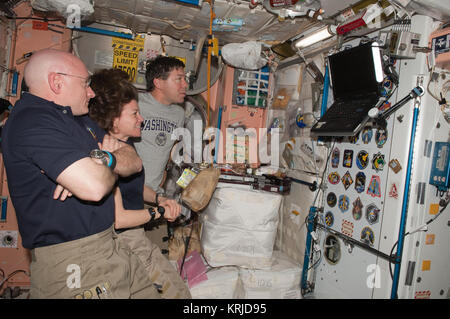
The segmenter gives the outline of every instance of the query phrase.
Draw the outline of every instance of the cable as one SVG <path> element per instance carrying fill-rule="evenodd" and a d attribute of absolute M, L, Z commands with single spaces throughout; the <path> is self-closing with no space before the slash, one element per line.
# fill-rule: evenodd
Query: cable
<path fill-rule="evenodd" d="M 314 262 L 314 264 L 309 267 L 308 270 L 308 271 L 313 268 L 314 268 L 319 264 L 322 257 L 322 253 L 320 249 L 319 251 L 320 255 L 318 259 Z"/>
<path fill-rule="evenodd" d="M 319 184 L 318 177 L 319 173 L 318 175 L 318 170 L 316 158 L 316 153 L 314 147 L 314 142 L 311 138 L 311 143 L 313 158 L 315 172 L 316 180 L 317 184 Z"/>
<path fill-rule="evenodd" d="M 175 25 L 175 23 L 174 22 L 167 19 L 168 18 L 164 18 L 160 21 L 162 21 L 169 24 L 172 27 L 177 30 L 183 30 L 188 29 L 192 27 L 190 24 L 187 24 L 183 26 L 179 26 Z"/>
<path fill-rule="evenodd" d="M 214 3 L 212 0 L 208 0 L 205 2 L 209 2 L 210 8 L 210 16 L 209 31 L 209 35 L 207 43 L 208 48 L 207 49 L 207 127 L 211 126 L 210 125 L 210 102 L 211 104 L 210 97 L 211 85 L 210 81 L 211 75 L 210 76 L 211 70 L 211 60 L 213 41 L 213 34 L 212 29 L 213 21 L 215 17 L 214 8 Z"/>
<path fill-rule="evenodd" d="M 324 176 L 327 170 L 328 164 L 330 158 L 335 145 L 335 141 L 334 141 L 328 153 L 323 172 L 321 178 L 321 182 L 319 186 L 318 187 L 312 206 L 315 206 L 316 201 L 321 190 L 324 182 Z M 317 252 L 320 254 L 318 259 L 308 268 L 308 272 L 311 269 L 316 267 L 320 262 L 322 258 L 322 251 L 320 250 Z M 315 251 L 314 247 L 315 241 L 313 240 L 311 252 L 311 260 L 313 259 L 316 251 Z M 308 214 L 305 219 L 303 225 L 308 225 L 309 214 Z"/>
<path fill-rule="evenodd" d="M 324 176 L 327 170 L 328 163 L 332 153 L 333 147 L 334 149 L 335 142 L 333 142 L 333 144 L 330 149 L 326 160 L 325 165 L 321 178 L 321 182 L 317 189 L 317 191 L 315 197 L 311 206 L 315 206 L 315 204 L 321 189 L 324 182 Z M 308 225 L 309 213 L 305 218 L 303 225 Z M 314 255 L 314 249 L 312 249 L 312 255 Z M 316 262 L 315 264 L 308 269 L 308 270 L 312 268 L 311 267 L 315 266 Z"/>
<path fill-rule="evenodd" d="M 324 176 L 327 170 L 328 164 L 330 158 L 335 145 L 336 141 L 334 141 L 332 146 L 331 146 L 326 160 L 325 165 L 321 178 L 321 182 L 319 186 L 314 200 L 312 204 L 312 206 L 314 206 L 318 196 L 320 190 L 321 190 L 324 183 Z"/>
<path fill-rule="evenodd" d="M 438 212 L 438 214 L 429 220 L 424 224 L 412 231 L 405 233 L 404 238 L 406 238 L 406 236 L 410 235 L 419 231 L 423 231 L 425 232 L 428 230 L 427 227 L 429 225 L 441 215 L 444 210 L 445 210 L 449 203 L 450 202 L 449 191 L 447 191 L 447 195 L 445 200 L 441 200 L 440 204 L 443 208 Z M 395 248 L 398 244 L 398 239 L 393 246 L 390 252 L 390 256 L 392 256 Z M 389 262 L 389 269 L 391 277 L 392 280 L 393 278 L 393 274 L 391 266 L 392 266 L 392 262 Z M 441 203 L 442 203 L 444 204 L 442 206 Z"/>
<path fill-rule="evenodd" d="M 61 21 L 61 19 L 49 19 L 45 18 L 29 17 L 17 17 L 5 16 L 5 18 L 15 20 L 36 20 L 48 22 L 51 21 Z"/>
<path fill-rule="evenodd" d="M 412 16 L 411 13 L 409 13 L 407 9 L 399 4 L 391 0 L 387 0 L 388 3 L 394 8 L 395 16 L 401 19 L 404 17 L 402 16 L 400 16 L 397 11 L 403 12 L 407 15 L 410 20 Z"/>
<path fill-rule="evenodd" d="M 438 79 L 440 75 L 441 77 L 446 74 L 450 73 L 449 71 L 445 71 L 445 70 L 439 72 L 439 74 L 438 74 L 434 72 L 435 66 L 433 66 L 430 70 L 429 81 L 428 79 L 427 87 L 427 91 L 439 104 L 445 120 L 450 123 L 450 117 L 446 114 L 445 110 L 450 108 L 450 105 L 445 98 L 447 94 L 448 90 L 450 86 L 450 80 L 445 81 L 442 85 L 439 94 L 441 96 L 437 96 L 436 92 L 432 92 L 430 86 L 431 82 L 438 82 L 437 79 Z M 437 74 L 435 79 L 433 81 L 433 74 Z"/>
<path fill-rule="evenodd" d="M 183 277 L 182 273 L 185 261 L 188 251 L 190 240 L 193 232 L 194 226 L 194 221 L 192 221 L 191 224 L 191 228 L 189 236 L 188 236 L 185 240 L 183 235 L 182 238 L 184 239 L 185 249 L 182 261 L 180 268 L 180 276 Z"/>
<path fill-rule="evenodd" d="M 26 274 L 27 276 L 31 276 L 30 275 L 27 271 L 21 269 L 17 269 L 19 270 L 16 270 L 11 273 L 5 278 L 0 282 L 0 289 L 2 288 L 3 284 L 9 280 L 11 278 L 18 273 L 22 272 Z M 4 273 L 2 269 L 3 274 L 4 276 Z"/>
<path fill-rule="evenodd" d="M 8 68 L 3 65 L 0 65 L 0 70 L 1 68 L 4 72 L 5 71 L 9 73 L 9 72 L 13 72 L 16 70 L 10 69 Z"/>

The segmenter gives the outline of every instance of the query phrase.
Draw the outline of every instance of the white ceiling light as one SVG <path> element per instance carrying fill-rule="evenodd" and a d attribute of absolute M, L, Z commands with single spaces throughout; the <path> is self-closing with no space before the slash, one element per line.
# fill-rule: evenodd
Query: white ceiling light
<path fill-rule="evenodd" d="M 326 40 L 327 39 L 335 35 L 336 33 L 336 26 L 332 25 L 331 25 L 319 29 L 309 34 L 298 39 L 294 44 L 295 47 L 301 49 L 307 47 L 320 41 Z"/>
<path fill-rule="evenodd" d="M 380 50 L 380 46 L 378 42 L 373 42 L 372 44 L 372 48 L 374 63 L 376 79 L 376 81 L 380 83 L 382 82 L 384 78 L 383 73 L 382 63 Z"/>

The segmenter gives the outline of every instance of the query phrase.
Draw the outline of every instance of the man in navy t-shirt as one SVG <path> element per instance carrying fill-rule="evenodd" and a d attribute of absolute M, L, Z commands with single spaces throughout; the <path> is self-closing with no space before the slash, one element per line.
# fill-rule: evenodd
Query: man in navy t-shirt
<path fill-rule="evenodd" d="M 133 148 L 123 143 L 114 153 L 101 151 L 89 132 L 75 121 L 73 117 L 88 113 L 88 102 L 95 95 L 90 86 L 90 76 L 82 61 L 70 53 L 48 49 L 33 53 L 24 71 L 24 78 L 29 89 L 15 105 L 2 132 L 2 147 L 10 194 L 16 213 L 23 246 L 31 250 L 32 256 L 31 269 L 31 298 L 102 298 L 157 297 L 157 293 L 138 261 L 115 242 L 116 235 L 113 230 L 114 218 L 114 201 L 111 191 L 117 179 L 117 175 L 126 176 L 142 170 L 142 163 Z M 113 144 L 120 142 L 110 137 L 102 142 Z"/>

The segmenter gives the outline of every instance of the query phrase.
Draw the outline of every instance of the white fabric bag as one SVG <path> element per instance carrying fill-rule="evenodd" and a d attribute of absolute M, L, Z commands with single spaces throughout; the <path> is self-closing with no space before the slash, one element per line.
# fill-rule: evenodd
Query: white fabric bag
<path fill-rule="evenodd" d="M 219 268 L 210 268 L 206 273 L 208 280 L 202 282 L 196 285 L 190 289 L 191 294 L 193 299 L 236 299 L 237 295 L 238 287 L 240 287 L 239 272 L 237 267 L 221 267 Z"/>
<path fill-rule="evenodd" d="M 210 202 L 201 215 L 202 219 L 201 243 L 203 255 L 210 266 L 215 267 L 230 265 L 251 268 L 266 269 L 270 268 L 272 263 L 271 258 L 279 220 L 279 209 L 282 199 L 282 195 L 261 191 L 251 190 L 247 187 L 243 188 L 238 185 L 226 184 L 219 184 L 212 197 Z"/>
<path fill-rule="evenodd" d="M 242 285 L 239 297 L 241 299 L 300 299 L 301 297 L 300 285 L 302 269 L 302 266 L 296 262 L 284 253 L 280 251 L 274 251 L 272 258 L 273 263 L 271 269 L 267 270 L 253 269 L 249 269 L 239 268 L 239 275 Z"/>
<path fill-rule="evenodd" d="M 267 64 L 268 60 L 261 56 L 262 49 L 263 43 L 254 41 L 249 41 L 242 43 L 231 43 L 227 44 L 222 47 L 221 54 L 223 58 L 227 63 L 236 68 L 242 69 L 253 70 L 258 70 Z"/>

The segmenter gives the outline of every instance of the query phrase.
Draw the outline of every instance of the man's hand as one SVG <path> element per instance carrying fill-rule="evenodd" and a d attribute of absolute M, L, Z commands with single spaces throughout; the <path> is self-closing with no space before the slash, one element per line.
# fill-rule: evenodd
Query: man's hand
<path fill-rule="evenodd" d="M 57 200 L 58 198 L 60 201 L 64 201 L 67 197 L 72 197 L 72 193 L 59 184 L 58 184 L 55 189 L 53 196 L 53 199 Z"/>
<path fill-rule="evenodd" d="M 102 143 L 98 143 L 100 149 L 111 153 L 115 156 L 116 160 L 116 165 L 113 172 L 123 177 L 127 177 L 138 172 L 142 171 L 142 161 L 138 155 L 135 149 L 130 145 L 115 138 L 108 134 L 105 134 L 104 138 Z"/>
<path fill-rule="evenodd" d="M 105 134 L 104 138 L 102 143 L 98 143 L 101 150 L 104 150 L 112 153 L 124 145 L 117 139 L 108 134 Z"/>

